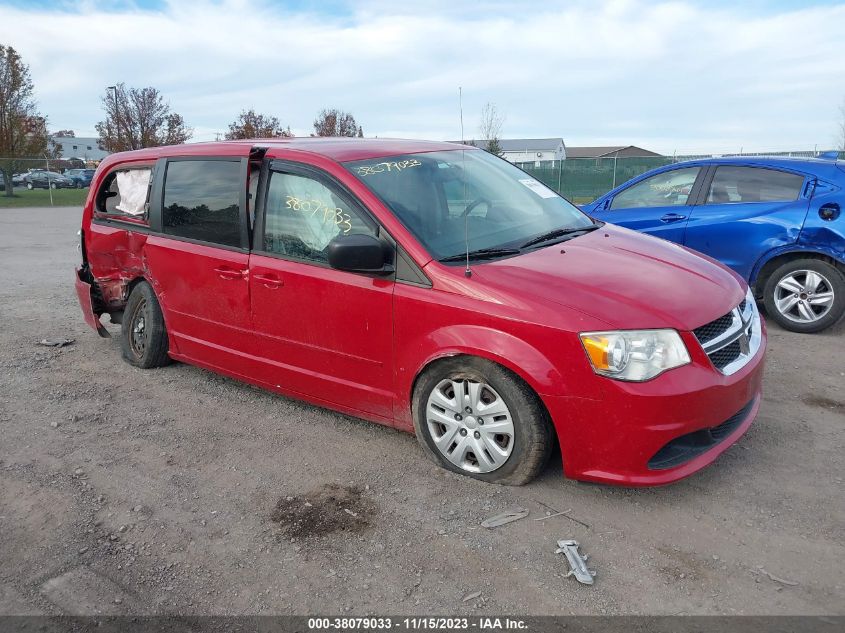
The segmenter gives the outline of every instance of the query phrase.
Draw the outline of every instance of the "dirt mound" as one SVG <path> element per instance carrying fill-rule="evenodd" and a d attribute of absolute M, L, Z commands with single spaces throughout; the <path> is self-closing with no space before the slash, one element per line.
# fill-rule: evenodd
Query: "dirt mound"
<path fill-rule="evenodd" d="M 317 537 L 340 531 L 360 532 L 369 527 L 371 518 L 377 511 L 377 505 L 362 496 L 362 489 L 355 487 L 326 484 L 303 495 L 281 497 L 271 515 L 271 520 L 279 524 L 286 535 L 292 538 L 300 538 Z"/>

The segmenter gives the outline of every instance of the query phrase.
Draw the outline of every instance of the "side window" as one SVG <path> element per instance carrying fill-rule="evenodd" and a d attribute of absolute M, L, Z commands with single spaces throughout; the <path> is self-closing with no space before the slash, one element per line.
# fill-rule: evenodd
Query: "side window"
<path fill-rule="evenodd" d="M 359 234 L 377 235 L 377 228 L 356 209 L 345 197 L 319 181 L 307 176 L 280 172 L 272 172 L 267 193 L 264 232 L 264 250 L 300 259 L 323 263 L 327 262 L 326 248 L 331 240 L 340 235 Z"/>
<path fill-rule="evenodd" d="M 130 169 L 118 169 L 108 174 L 104 180 L 97 194 L 96 201 L 96 215 L 116 219 L 125 219 L 148 224 L 149 199 L 152 171 L 152 167 L 134 167 Z"/>
<path fill-rule="evenodd" d="M 241 197 L 246 185 L 242 180 L 241 162 L 234 160 L 180 160 L 168 162 L 165 175 L 162 217 L 162 228 L 164 233 L 228 246 L 241 246 L 241 216 L 240 207 Z"/>
<path fill-rule="evenodd" d="M 734 202 L 788 201 L 797 199 L 804 181 L 803 176 L 765 168 L 725 166 L 719 166 L 716 171 L 707 196 L 706 204 L 720 204 Z"/>
<path fill-rule="evenodd" d="M 611 210 L 643 207 L 685 206 L 700 169 L 699 167 L 688 167 L 664 172 L 646 179 L 619 193 L 612 199 Z"/>

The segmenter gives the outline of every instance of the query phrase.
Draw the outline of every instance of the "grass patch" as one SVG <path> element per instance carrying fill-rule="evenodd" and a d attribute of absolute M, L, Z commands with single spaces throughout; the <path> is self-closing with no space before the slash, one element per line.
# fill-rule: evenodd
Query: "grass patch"
<path fill-rule="evenodd" d="M 0 209 L 5 208 L 40 207 L 51 206 L 50 191 L 43 189 L 28 190 L 22 187 L 13 189 L 13 197 L 7 197 L 5 191 L 0 191 Z M 88 188 L 82 189 L 58 189 L 52 191 L 53 206 L 83 206 L 88 193 Z"/>

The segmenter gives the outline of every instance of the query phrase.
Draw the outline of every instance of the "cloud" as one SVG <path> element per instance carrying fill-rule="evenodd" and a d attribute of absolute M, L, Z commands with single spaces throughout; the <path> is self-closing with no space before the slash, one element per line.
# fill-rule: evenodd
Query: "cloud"
<path fill-rule="evenodd" d="M 366 3 L 288 4 L 286 8 L 253 0 L 156 3 L 150 10 L 143 3 L 69 4 L 57 10 L 0 5 L 0 41 L 15 46 L 30 65 L 42 111 L 49 116 L 52 126 L 91 133 L 102 114 L 99 101 L 107 86 L 122 81 L 131 86 L 155 86 L 196 131 L 195 140 L 211 139 L 246 107 L 274 115 L 299 134 L 308 134 L 317 111 L 326 106 L 352 110 L 367 134 L 447 139 L 459 137 L 457 86 L 463 87 L 466 137 L 477 135 L 481 107 L 490 100 L 506 114 L 505 137 L 561 136 L 570 144 L 637 144 L 668 153 L 821 148 L 832 144 L 845 87 L 845 56 L 838 50 L 845 5 L 822 5 L 785 10 L 772 6 L 633 0 L 526 3 L 506 1 L 398 3 L 370 0 Z"/>

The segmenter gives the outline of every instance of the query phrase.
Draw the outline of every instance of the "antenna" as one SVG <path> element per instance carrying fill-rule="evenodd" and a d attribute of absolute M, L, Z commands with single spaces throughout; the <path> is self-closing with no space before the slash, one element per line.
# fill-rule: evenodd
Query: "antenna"
<path fill-rule="evenodd" d="M 465 276 L 469 278 L 472 274 L 469 263 L 468 223 L 468 215 L 465 211 L 464 215 L 465 225 L 465 243 L 466 259 Z M 459 107 L 460 117 L 461 141 L 462 147 L 464 144 L 464 132 L 462 106 L 462 87 L 459 86 Z M 465 149 L 461 149 L 464 192 L 464 201 L 467 202 L 467 188 L 465 162 Z"/>

